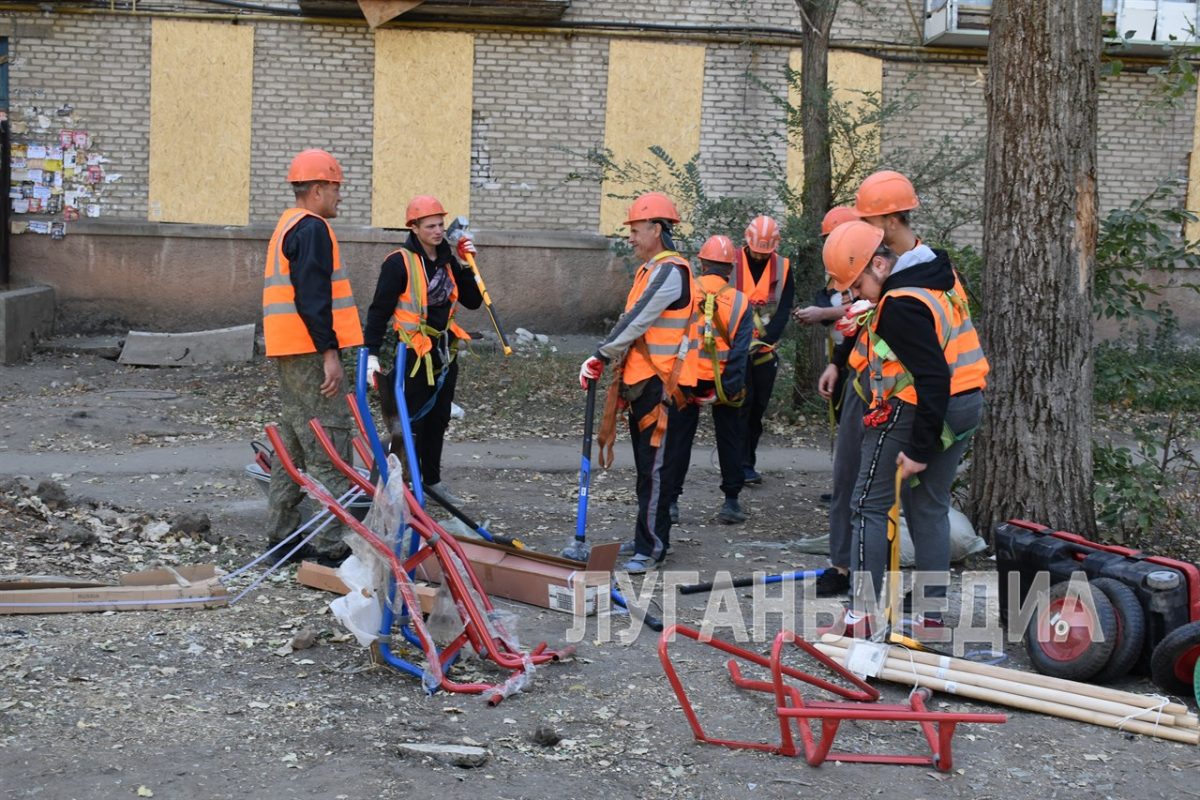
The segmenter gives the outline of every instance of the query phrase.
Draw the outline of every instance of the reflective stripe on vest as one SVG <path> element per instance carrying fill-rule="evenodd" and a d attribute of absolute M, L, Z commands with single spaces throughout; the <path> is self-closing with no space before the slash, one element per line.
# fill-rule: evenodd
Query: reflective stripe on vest
<path fill-rule="evenodd" d="M 657 374 L 665 382 L 674 368 L 676 359 L 683 353 L 684 361 L 678 384 L 682 386 L 695 386 L 697 378 L 698 342 L 691 339 L 694 329 L 691 325 L 693 304 L 687 304 L 682 309 L 665 309 L 640 338 L 646 347 L 637 346 L 631 347 L 626 357 L 622 380 L 627 385 L 632 385 Z M 674 251 L 664 251 L 639 267 L 627 299 L 625 314 L 633 309 L 650 283 L 653 275 L 659 268 L 679 269 L 680 274 L 685 276 L 685 291 L 688 296 L 694 296 L 690 264 Z"/>
<path fill-rule="evenodd" d="M 885 300 L 892 297 L 910 297 L 920 300 L 931 311 L 939 340 L 950 371 L 950 394 L 954 395 L 973 389 L 985 389 L 989 365 L 982 351 L 976 330 L 973 325 L 966 302 L 956 281 L 955 288 L 948 292 L 915 287 L 898 289 L 885 293 L 870 324 L 871 384 L 876 397 L 888 399 L 894 396 L 911 404 L 917 404 L 918 398 L 911 374 L 895 357 L 887 343 L 875 333 L 879 310 Z"/>
<path fill-rule="evenodd" d="M 696 319 L 697 331 L 694 337 L 699 343 L 698 378 L 702 380 L 713 381 L 715 376 L 713 360 L 717 361 L 721 369 L 728 360 L 733 334 L 739 326 L 747 308 L 746 298 L 719 275 L 704 275 L 697 280 L 696 299 Z M 708 305 L 710 298 L 712 303 L 711 313 Z"/>
<path fill-rule="evenodd" d="M 744 294 L 753 310 L 753 316 L 755 329 L 754 337 L 757 341 L 764 333 L 771 314 L 776 310 L 790 271 L 790 262 L 776 252 L 772 254 L 757 282 L 752 277 L 746 247 L 739 249 L 732 282 L 735 288 Z M 770 359 L 769 354 L 775 350 L 776 345 L 761 344 L 755 352 L 761 356 L 754 363 L 761 363 Z"/>
<path fill-rule="evenodd" d="M 282 213 L 269 243 L 264 272 L 263 305 L 263 326 L 267 357 L 305 354 L 318 352 L 295 304 L 295 289 L 291 281 L 290 262 L 283 253 L 283 242 L 286 235 L 307 215 L 321 220 L 326 225 L 332 245 L 331 301 L 333 329 L 340 349 L 362 344 L 362 329 L 348 274 L 340 259 L 340 248 L 332 229 L 322 217 L 300 208 L 291 208 Z"/>
<path fill-rule="evenodd" d="M 438 330 L 426 324 L 428 309 L 428 282 L 422 257 L 405 247 L 390 253 L 388 259 L 399 253 L 404 262 L 408 277 L 405 290 L 398 299 L 396 307 L 393 312 L 393 326 L 399 337 L 414 353 L 417 359 L 423 359 L 428 383 L 434 385 L 433 365 L 430 356 L 435 340 L 439 338 L 448 330 L 454 334 L 448 358 L 443 363 L 444 368 L 455 357 L 458 339 L 468 339 L 469 335 L 458 326 L 453 319 L 459 292 L 452 270 L 446 267 L 452 288 L 449 297 L 451 307 L 446 330 Z M 415 376 L 421 366 L 419 360 L 410 376 Z"/>

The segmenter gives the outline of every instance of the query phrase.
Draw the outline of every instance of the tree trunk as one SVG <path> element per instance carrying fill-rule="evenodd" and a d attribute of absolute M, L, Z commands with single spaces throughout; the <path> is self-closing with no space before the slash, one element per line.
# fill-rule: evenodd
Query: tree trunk
<path fill-rule="evenodd" d="M 1090 0 L 996 0 L 992 12 L 987 90 L 988 128 L 984 212 L 984 285 L 987 307 L 981 330 L 990 365 L 987 417 L 974 445 L 971 487 L 972 515 L 978 528 L 989 532 L 994 523 L 1016 516 L 1084 534 L 1094 534 L 1092 455 L 1092 287 L 1098 226 L 1096 176 L 1100 3 Z"/>
<path fill-rule="evenodd" d="M 797 304 L 802 307 L 824 281 L 818 232 L 821 220 L 832 204 L 832 174 L 829 135 L 828 42 L 839 0 L 795 0 L 802 17 L 801 106 L 802 151 L 804 162 L 804 180 L 802 191 L 804 230 L 812 235 L 806 237 L 807 245 L 798 251 L 793 268 Z M 798 407 L 816 398 L 816 383 L 826 363 L 824 344 L 825 330 L 823 326 L 800 327 L 794 361 L 793 406 Z"/>

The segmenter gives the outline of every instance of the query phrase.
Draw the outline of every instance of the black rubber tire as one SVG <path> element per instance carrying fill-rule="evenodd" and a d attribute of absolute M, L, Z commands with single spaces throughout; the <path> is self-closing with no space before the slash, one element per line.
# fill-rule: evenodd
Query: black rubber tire
<path fill-rule="evenodd" d="M 1200 654 L 1200 620 L 1190 622 L 1175 629 L 1161 640 L 1154 650 L 1151 659 L 1151 676 L 1154 683 L 1167 692 L 1177 695 L 1187 695 L 1193 692 L 1195 662 Z"/>
<path fill-rule="evenodd" d="M 1115 646 L 1107 664 L 1091 679 L 1095 683 L 1106 684 L 1123 678 L 1138 662 L 1144 646 L 1146 625 L 1145 614 L 1137 595 L 1128 585 L 1111 578 L 1099 578 L 1090 581 L 1093 591 L 1101 591 L 1113 606 L 1117 619 L 1117 630 Z"/>
<path fill-rule="evenodd" d="M 1117 638 L 1117 619 L 1113 606 L 1102 591 L 1089 592 L 1090 597 L 1067 591 L 1072 587 L 1071 581 L 1062 581 L 1051 586 L 1047 598 L 1040 598 L 1036 613 L 1027 626 L 1025 636 L 1026 649 L 1033 665 L 1040 673 L 1069 680 L 1089 680 L 1105 667 L 1115 647 Z M 1061 643 L 1050 629 L 1059 610 L 1075 608 L 1075 619 L 1083 618 L 1084 627 L 1070 626 L 1070 634 Z M 1102 639 L 1097 642 L 1093 630 L 1103 634 Z"/>

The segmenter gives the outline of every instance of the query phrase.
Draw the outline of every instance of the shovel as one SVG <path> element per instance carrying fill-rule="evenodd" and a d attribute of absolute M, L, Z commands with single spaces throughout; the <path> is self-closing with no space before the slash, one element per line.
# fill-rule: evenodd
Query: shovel
<path fill-rule="evenodd" d="M 587 393 L 581 463 L 579 474 L 579 491 L 575 538 L 560 554 L 564 558 L 586 563 L 590 554 L 590 547 L 586 542 L 586 528 L 590 480 L 590 456 L 592 447 L 597 385 L 597 380 L 589 380 Z"/>

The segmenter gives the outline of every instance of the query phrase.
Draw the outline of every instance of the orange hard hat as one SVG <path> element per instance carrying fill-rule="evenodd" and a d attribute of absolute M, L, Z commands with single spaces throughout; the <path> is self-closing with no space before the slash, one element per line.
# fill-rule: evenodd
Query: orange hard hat
<path fill-rule="evenodd" d="M 321 149 L 307 149 L 296 155 L 291 162 L 287 175 L 287 182 L 292 183 L 304 183 L 312 181 L 325 181 L 339 184 L 343 182 L 343 172 L 340 164 L 331 154 Z"/>
<path fill-rule="evenodd" d="M 840 224 L 827 238 L 823 247 L 822 256 L 826 271 L 834 288 L 840 292 L 848 290 L 870 262 L 883 239 L 884 233 L 882 229 L 860 220 Z"/>
<path fill-rule="evenodd" d="M 625 225 L 635 222 L 661 219 L 673 223 L 678 223 L 680 219 L 678 212 L 673 202 L 665 194 L 658 192 L 648 192 L 636 198 L 629 208 Z"/>
<path fill-rule="evenodd" d="M 732 264 L 735 259 L 735 248 L 731 239 L 723 235 L 715 235 L 708 238 L 704 243 L 699 252 L 699 259 L 725 264 Z"/>
<path fill-rule="evenodd" d="M 761 215 L 753 219 L 745 231 L 745 241 L 750 250 L 759 254 L 768 254 L 774 252 L 778 247 L 781 240 L 779 225 L 772 217 Z"/>
<path fill-rule="evenodd" d="M 860 217 L 880 216 L 915 209 L 920 204 L 912 183 L 903 175 L 895 171 L 883 170 L 870 175 L 863 181 L 856 194 L 854 211 Z"/>
<path fill-rule="evenodd" d="M 829 210 L 822 220 L 820 232 L 822 236 L 827 236 L 833 232 L 833 230 L 843 223 L 859 219 L 859 215 L 850 207 L 846 206 L 841 206 Z"/>
<path fill-rule="evenodd" d="M 419 195 L 414 197 L 409 201 L 406 211 L 406 226 L 410 227 L 420 219 L 430 216 L 445 216 L 447 213 L 438 199 L 429 195 Z"/>

